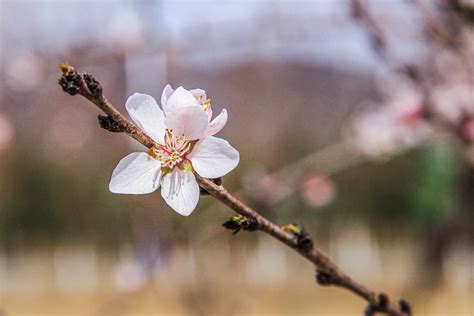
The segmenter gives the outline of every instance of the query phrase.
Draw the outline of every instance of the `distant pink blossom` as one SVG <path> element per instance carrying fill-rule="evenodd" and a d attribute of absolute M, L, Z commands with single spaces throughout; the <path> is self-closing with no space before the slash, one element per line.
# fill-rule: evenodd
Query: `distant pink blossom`
<path fill-rule="evenodd" d="M 304 180 L 302 187 L 302 193 L 304 200 L 309 206 L 316 207 L 322 207 L 327 205 L 331 203 L 335 198 L 336 192 L 334 184 L 331 179 L 325 176 L 316 174 L 308 177 Z"/>
<path fill-rule="evenodd" d="M 361 115 L 354 121 L 351 132 L 350 138 L 357 149 L 363 153 L 370 156 L 378 156 L 394 154 L 399 152 L 416 146 L 426 140 L 431 133 L 431 128 L 423 116 L 425 109 L 421 97 L 415 93 L 408 93 L 400 96 L 383 107 L 377 110 Z"/>

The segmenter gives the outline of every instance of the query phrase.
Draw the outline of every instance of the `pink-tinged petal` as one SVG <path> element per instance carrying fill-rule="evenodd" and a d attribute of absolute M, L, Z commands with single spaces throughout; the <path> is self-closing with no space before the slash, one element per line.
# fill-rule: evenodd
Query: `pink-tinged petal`
<path fill-rule="evenodd" d="M 210 122 L 212 118 L 213 112 L 211 107 L 207 107 L 209 108 L 205 111 L 207 113 L 208 117 L 208 121 Z"/>
<path fill-rule="evenodd" d="M 135 152 L 128 155 L 121 160 L 113 171 L 110 183 L 109 184 L 109 190 L 114 193 L 127 194 L 144 194 L 152 192 L 159 188 L 161 175 L 160 162 L 143 152 Z"/>
<path fill-rule="evenodd" d="M 214 135 L 217 133 L 226 125 L 228 117 L 226 109 L 223 109 L 220 114 L 211 121 L 208 125 L 207 129 L 205 133 L 205 137 Z"/>
<path fill-rule="evenodd" d="M 210 136 L 199 141 L 195 146 L 192 153 L 187 156 L 191 161 L 194 169 L 200 176 L 207 178 L 218 178 L 223 176 L 233 170 L 238 165 L 240 157 L 239 152 L 235 149 L 225 140 Z"/>
<path fill-rule="evenodd" d="M 199 200 L 200 190 L 193 173 L 189 171 L 184 171 L 179 169 L 175 169 L 170 173 L 166 175 L 162 178 L 161 189 L 161 194 L 162 196 L 170 207 L 181 215 L 186 216 L 190 215 L 196 207 Z"/>
<path fill-rule="evenodd" d="M 202 102 L 206 100 L 207 98 L 207 96 L 205 90 L 201 89 L 193 89 L 189 91 L 192 93 L 195 98 L 196 98 L 198 102 Z"/>
<path fill-rule="evenodd" d="M 165 124 L 168 129 L 172 130 L 173 134 L 177 136 L 184 135 L 187 140 L 194 140 L 202 138 L 207 128 L 208 124 L 207 114 L 198 106 L 188 106 L 190 107 L 185 107 L 174 110 L 168 113 L 165 119 Z"/>
<path fill-rule="evenodd" d="M 133 120 L 143 131 L 157 142 L 162 143 L 165 131 L 164 115 L 153 97 L 145 94 L 135 93 L 127 99 L 126 108 L 130 116 Z"/>
<path fill-rule="evenodd" d="M 163 111 L 167 112 L 167 102 L 171 95 L 174 91 L 170 85 L 168 83 L 164 88 L 162 93 L 161 100 L 161 105 L 163 109 Z"/>
<path fill-rule="evenodd" d="M 169 112 L 179 108 L 184 107 L 195 105 L 199 105 L 196 99 L 191 92 L 187 90 L 180 86 L 171 94 L 167 100 L 166 105 L 162 105 L 167 116 Z"/>

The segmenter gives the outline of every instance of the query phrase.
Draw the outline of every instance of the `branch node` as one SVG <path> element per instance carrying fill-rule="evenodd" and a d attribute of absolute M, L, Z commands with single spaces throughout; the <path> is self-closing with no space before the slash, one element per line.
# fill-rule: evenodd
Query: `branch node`
<path fill-rule="evenodd" d="M 330 274 L 326 272 L 319 270 L 317 270 L 316 275 L 316 281 L 319 285 L 324 286 L 328 286 L 332 285 L 337 284 L 337 282 L 335 278 Z"/>
<path fill-rule="evenodd" d="M 411 316 L 412 315 L 412 311 L 411 306 L 405 299 L 400 299 L 399 301 L 399 305 L 401 312 L 405 313 L 407 316 Z"/>
<path fill-rule="evenodd" d="M 289 224 L 284 226 L 283 225 L 282 229 L 290 233 L 291 233 L 297 237 L 297 247 L 301 250 L 307 252 L 312 250 L 314 246 L 313 240 L 312 239 L 308 232 L 302 227 L 301 227 L 296 224 Z"/>
<path fill-rule="evenodd" d="M 251 231 L 249 232 L 254 231 L 258 229 L 258 222 L 255 218 L 242 216 L 243 215 L 237 215 L 232 217 L 227 221 L 222 224 L 223 227 L 230 230 L 233 230 L 233 235 L 237 234 L 240 230 Z"/>
<path fill-rule="evenodd" d="M 378 296 L 378 307 L 384 310 L 386 310 L 389 304 L 389 299 L 388 295 L 384 293 L 380 293 Z"/>
<path fill-rule="evenodd" d="M 123 127 L 109 116 L 98 115 L 98 119 L 100 127 L 110 132 L 119 133 L 124 131 Z"/>
<path fill-rule="evenodd" d="M 368 305 L 366 309 L 364 311 L 364 316 L 374 316 L 375 314 L 375 310 L 373 309 L 373 305 Z"/>
<path fill-rule="evenodd" d="M 411 316 L 411 308 L 408 302 L 403 299 L 399 301 L 399 308 L 394 308 L 394 306 L 390 304 L 390 301 L 388 295 L 384 293 L 379 293 L 375 302 L 371 302 L 366 308 L 364 314 L 366 316 L 374 316 L 378 313 L 382 313 L 390 315 L 402 315 Z"/>
<path fill-rule="evenodd" d="M 92 96 L 96 98 L 100 98 L 102 96 L 103 90 L 102 86 L 100 84 L 92 75 L 87 73 L 83 73 L 82 75 L 87 88 L 91 95 Z"/>

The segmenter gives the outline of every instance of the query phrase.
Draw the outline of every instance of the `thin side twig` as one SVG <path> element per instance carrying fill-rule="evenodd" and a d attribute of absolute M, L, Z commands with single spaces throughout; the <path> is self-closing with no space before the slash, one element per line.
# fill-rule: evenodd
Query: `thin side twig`
<path fill-rule="evenodd" d="M 369 303 L 365 315 L 375 315 L 375 313 L 384 313 L 391 316 L 410 316 L 411 312 L 409 304 L 404 300 L 400 300 L 398 305 L 391 303 L 387 295 L 382 293 L 378 293 L 355 281 L 345 273 L 323 253 L 314 247 L 312 239 L 308 241 L 309 235 L 305 235 L 306 239 L 302 239 L 298 234 L 284 229 L 269 220 L 231 194 L 221 185 L 210 179 L 203 178 L 195 173 L 198 184 L 213 197 L 229 207 L 241 216 L 251 220 L 254 224 L 253 230 L 259 230 L 273 237 L 297 252 L 314 264 L 317 270 L 316 280 L 321 285 L 327 286 L 332 285 L 344 288 L 359 296 Z M 101 86 L 90 74 L 77 73 L 72 66 L 61 64 L 60 69 L 64 72 L 58 81 L 64 91 L 72 95 L 80 94 L 94 104 L 105 113 L 107 117 L 99 116 L 101 126 L 114 132 L 124 132 L 148 148 L 159 145 L 140 129 L 124 117 L 103 95 Z"/>

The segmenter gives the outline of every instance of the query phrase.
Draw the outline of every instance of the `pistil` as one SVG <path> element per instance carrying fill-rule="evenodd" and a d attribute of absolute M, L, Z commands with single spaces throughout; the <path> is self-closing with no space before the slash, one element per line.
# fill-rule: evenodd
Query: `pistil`
<path fill-rule="evenodd" d="M 186 160 L 186 155 L 190 153 L 192 146 L 191 142 L 185 139 L 184 135 L 178 136 L 174 136 L 170 130 L 166 130 L 165 139 L 164 145 L 160 145 L 149 150 L 148 152 L 153 158 L 158 160 L 161 162 L 161 166 L 163 170 L 171 170 L 175 167 L 178 166 Z"/>

